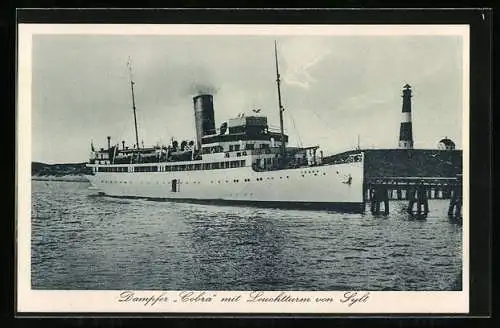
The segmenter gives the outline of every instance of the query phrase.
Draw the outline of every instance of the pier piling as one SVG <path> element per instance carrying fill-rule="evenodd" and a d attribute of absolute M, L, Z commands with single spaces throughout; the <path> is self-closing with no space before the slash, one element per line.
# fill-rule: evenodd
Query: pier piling
<path fill-rule="evenodd" d="M 382 202 L 384 205 L 384 213 L 386 216 L 389 212 L 389 197 L 388 190 L 387 186 L 381 185 L 376 185 L 371 188 L 372 192 L 371 209 L 372 214 L 380 214 L 381 204 Z"/>
<path fill-rule="evenodd" d="M 415 214 L 419 216 L 424 215 L 422 216 L 427 216 L 429 212 L 428 199 L 429 194 L 424 185 L 420 183 L 420 185 L 412 187 L 408 190 L 409 200 L 408 206 L 407 210 L 410 215 L 414 215 Z M 416 205 L 416 209 L 414 210 L 415 205 Z"/>
<path fill-rule="evenodd" d="M 461 217 L 462 197 L 461 191 L 462 185 L 461 176 L 456 178 L 448 177 L 381 177 L 373 178 L 365 182 L 364 189 L 365 199 L 369 201 L 372 214 L 378 214 L 382 213 L 381 205 L 383 202 L 383 214 L 389 214 L 390 205 L 388 200 L 404 200 L 408 201 L 406 210 L 408 214 L 424 218 L 430 213 L 429 204 L 429 199 L 443 199 L 450 198 L 450 202 L 448 210 L 448 215 L 452 217 Z"/>
<path fill-rule="evenodd" d="M 461 217 L 462 201 L 461 188 L 457 187 L 452 188 L 450 192 L 451 194 L 450 203 L 448 211 L 448 216 L 452 217 L 457 218 Z"/>

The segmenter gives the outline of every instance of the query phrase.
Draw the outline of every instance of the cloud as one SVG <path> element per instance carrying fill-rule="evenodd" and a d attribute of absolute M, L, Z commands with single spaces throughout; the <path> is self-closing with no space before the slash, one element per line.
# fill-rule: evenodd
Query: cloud
<path fill-rule="evenodd" d="M 318 65 L 330 52 L 319 40 L 311 40 L 304 42 L 300 42 L 296 40 L 292 40 L 285 43 L 283 47 L 282 55 L 286 68 L 282 78 L 284 82 L 292 86 L 296 86 L 305 89 L 309 89 L 313 83 L 317 81 L 312 72 L 314 67 Z"/>

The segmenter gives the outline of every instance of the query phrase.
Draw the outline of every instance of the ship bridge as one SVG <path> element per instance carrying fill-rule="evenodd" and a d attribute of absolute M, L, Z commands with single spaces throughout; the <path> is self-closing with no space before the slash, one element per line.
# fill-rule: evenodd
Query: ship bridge
<path fill-rule="evenodd" d="M 218 134 L 207 135 L 202 138 L 202 154 L 239 151 L 249 151 L 253 153 L 258 153 L 257 149 L 263 151 L 281 146 L 282 141 L 282 137 L 279 131 L 270 129 L 267 123 L 267 117 L 263 116 L 240 116 L 231 119 L 226 122 L 222 123 Z M 288 135 L 283 135 L 283 141 L 286 145 L 288 141 Z"/>

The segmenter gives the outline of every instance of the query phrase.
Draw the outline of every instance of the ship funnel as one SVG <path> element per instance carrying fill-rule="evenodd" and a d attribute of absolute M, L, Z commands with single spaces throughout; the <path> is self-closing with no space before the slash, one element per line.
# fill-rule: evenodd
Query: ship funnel
<path fill-rule="evenodd" d="M 109 136 L 107 136 L 107 141 L 108 149 L 112 148 L 111 147 L 111 145 L 110 140 L 111 142 L 111 137 Z"/>
<path fill-rule="evenodd" d="M 198 149 L 201 149 L 202 137 L 208 135 L 216 134 L 214 115 L 213 100 L 213 96 L 209 94 L 203 94 L 193 97 L 195 117 L 195 121 L 197 141 Z"/>

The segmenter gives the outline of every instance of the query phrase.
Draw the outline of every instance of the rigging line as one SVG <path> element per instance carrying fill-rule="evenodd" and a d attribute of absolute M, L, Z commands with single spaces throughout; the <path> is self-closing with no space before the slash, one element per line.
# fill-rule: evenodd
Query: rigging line
<path fill-rule="evenodd" d="M 296 132 L 298 139 L 299 143 L 299 147 L 302 147 L 303 145 L 300 135 L 299 131 L 296 126 L 294 118 L 290 111 L 289 109 L 287 112 L 292 122 L 294 129 Z"/>
<path fill-rule="evenodd" d="M 333 133 L 333 129 L 331 127 L 327 122 L 329 122 L 329 120 L 325 120 L 321 117 L 319 115 L 315 110 L 311 110 L 312 113 L 319 119 L 322 123 L 323 125 L 324 123 L 325 129 L 327 133 L 330 138 L 331 139 L 335 138 L 334 137 L 332 133 Z"/>

